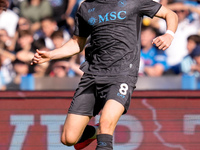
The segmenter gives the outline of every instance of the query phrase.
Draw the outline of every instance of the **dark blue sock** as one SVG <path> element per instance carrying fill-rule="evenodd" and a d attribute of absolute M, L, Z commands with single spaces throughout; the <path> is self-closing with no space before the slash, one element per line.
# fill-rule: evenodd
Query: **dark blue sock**
<path fill-rule="evenodd" d="M 100 134 L 98 135 L 97 136 L 97 145 L 96 150 L 113 150 L 113 136 L 108 134 Z"/>

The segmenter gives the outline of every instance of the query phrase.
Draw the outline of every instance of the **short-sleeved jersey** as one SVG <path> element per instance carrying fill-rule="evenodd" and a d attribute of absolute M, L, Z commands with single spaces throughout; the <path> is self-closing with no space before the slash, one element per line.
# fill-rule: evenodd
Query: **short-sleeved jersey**
<path fill-rule="evenodd" d="M 84 64 L 82 64 L 81 68 L 85 73 L 97 75 L 130 75 L 137 76 L 138 72 L 140 55 L 140 40 L 141 24 L 143 16 L 148 16 L 152 18 L 157 12 L 161 6 L 160 4 L 151 0 L 86 0 L 80 6 L 75 18 L 75 29 L 74 34 L 81 37 L 86 37 L 91 36 L 91 40 L 89 46 L 85 50 L 86 56 L 86 60 Z"/>

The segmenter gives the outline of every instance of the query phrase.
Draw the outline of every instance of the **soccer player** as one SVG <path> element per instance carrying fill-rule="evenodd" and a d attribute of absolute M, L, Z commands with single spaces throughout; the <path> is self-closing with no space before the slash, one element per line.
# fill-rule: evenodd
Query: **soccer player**
<path fill-rule="evenodd" d="M 126 113 L 128 109 L 132 93 L 134 89 L 137 80 L 140 55 L 140 40 L 141 24 L 143 16 L 155 17 L 154 16 L 166 19 L 167 29 L 166 33 L 155 38 L 151 43 L 154 44 L 161 50 L 166 50 L 170 45 L 177 27 L 178 20 L 176 14 L 172 11 L 166 8 L 160 4 L 151 0 L 85 0 L 80 6 L 75 19 L 75 28 L 74 35 L 71 40 L 70 40 L 60 48 L 48 52 L 37 50 L 31 63 L 41 63 L 55 59 L 69 57 L 81 52 L 84 48 L 87 39 L 90 35 L 90 44 L 85 48 L 86 61 L 82 64 L 81 68 L 84 73 L 82 77 L 73 99 L 65 122 L 61 139 L 62 143 L 68 146 L 75 145 L 75 149 L 82 149 L 93 141 L 96 134 L 97 142 L 96 150 L 113 150 L 113 144 L 112 142 L 114 130 L 121 115 Z M 101 112 L 97 133 L 93 126 L 87 125 L 91 118 Z"/>

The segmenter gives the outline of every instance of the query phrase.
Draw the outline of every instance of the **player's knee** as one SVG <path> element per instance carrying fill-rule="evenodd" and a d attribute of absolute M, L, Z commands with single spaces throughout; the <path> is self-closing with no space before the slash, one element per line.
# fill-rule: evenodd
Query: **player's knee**
<path fill-rule="evenodd" d="M 101 119 L 100 121 L 99 132 L 102 133 L 109 133 L 113 131 L 114 125 L 112 121 L 108 119 Z"/>
<path fill-rule="evenodd" d="M 72 146 L 72 145 L 76 144 L 77 140 L 76 137 L 75 139 L 73 135 L 70 136 L 69 134 L 65 134 L 63 133 L 61 137 L 61 141 L 64 145 L 68 146 Z"/>

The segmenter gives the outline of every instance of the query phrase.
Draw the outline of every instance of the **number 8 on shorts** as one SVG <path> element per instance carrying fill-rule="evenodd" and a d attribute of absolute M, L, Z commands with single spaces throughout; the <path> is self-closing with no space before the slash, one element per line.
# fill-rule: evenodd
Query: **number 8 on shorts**
<path fill-rule="evenodd" d="M 122 83 L 120 86 L 119 92 L 121 93 L 119 94 L 126 95 L 127 94 L 128 86 L 126 83 Z"/>

